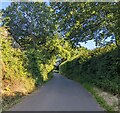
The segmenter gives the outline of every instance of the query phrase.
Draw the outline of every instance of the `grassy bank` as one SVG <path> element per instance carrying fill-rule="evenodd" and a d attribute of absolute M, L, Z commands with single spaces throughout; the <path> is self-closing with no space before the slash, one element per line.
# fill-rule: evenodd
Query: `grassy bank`
<path fill-rule="evenodd" d="M 103 92 L 101 91 L 102 92 L 98 92 L 99 89 L 97 89 L 93 86 L 90 85 L 86 83 L 82 84 L 94 97 L 101 106 L 103 108 L 108 111 L 114 111 L 114 107 L 109 105 L 105 99 L 101 96 L 98 94 Z"/>

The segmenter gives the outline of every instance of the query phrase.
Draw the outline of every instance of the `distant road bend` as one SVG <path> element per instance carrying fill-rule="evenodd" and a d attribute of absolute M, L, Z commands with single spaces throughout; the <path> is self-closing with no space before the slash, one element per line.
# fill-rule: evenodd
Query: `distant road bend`
<path fill-rule="evenodd" d="M 22 99 L 22 101 L 10 109 L 10 111 L 103 111 L 103 110 L 92 96 L 91 94 L 78 83 L 74 81 L 70 80 L 63 76 L 57 73 L 54 73 L 54 76 L 52 80 L 51 80 L 35 92 L 28 96 Z"/>

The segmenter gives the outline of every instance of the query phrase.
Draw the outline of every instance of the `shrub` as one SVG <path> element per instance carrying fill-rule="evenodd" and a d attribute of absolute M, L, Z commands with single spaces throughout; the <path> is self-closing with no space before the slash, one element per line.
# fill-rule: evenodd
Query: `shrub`
<path fill-rule="evenodd" d="M 73 57 L 75 58 L 70 58 L 73 60 L 68 60 L 62 63 L 59 68 L 60 68 L 60 73 L 68 77 L 69 78 L 77 80 L 82 82 L 86 82 L 94 85 L 98 87 L 108 91 L 114 94 L 118 94 L 119 92 L 118 87 L 120 86 L 119 79 L 120 81 L 119 71 L 120 61 L 118 53 L 118 48 L 113 44 L 107 46 L 106 47 L 98 48 L 94 50 L 90 51 L 85 50 L 81 50 L 84 52 L 79 53 L 79 55 Z"/>
<path fill-rule="evenodd" d="M 27 65 L 24 62 L 24 61 L 26 58 L 24 52 L 23 53 L 20 49 L 16 49 L 12 47 L 12 39 L 9 35 L 1 34 L 4 32 L 1 32 L 0 36 L 1 38 L 0 37 L 0 41 L 2 44 L 2 78 L 3 88 L 3 92 L 18 92 L 27 93 L 32 90 L 33 90 L 35 83 L 34 79 L 32 77 L 31 72 L 30 74 L 24 66 Z M 5 28 L 1 28 L 0 30 L 3 31 L 4 31 L 8 32 L 7 31 Z"/>
<path fill-rule="evenodd" d="M 3 92 L 4 94 L 7 93 L 11 94 L 17 92 L 23 93 L 25 94 L 30 92 L 34 89 L 36 85 L 39 85 L 48 80 L 51 78 L 51 74 L 49 77 L 49 73 L 53 70 L 55 62 L 55 57 L 53 56 L 49 58 L 45 57 L 45 55 L 42 50 L 43 49 L 37 50 L 30 48 L 26 50 L 21 50 L 21 48 L 13 48 L 12 46 L 12 42 L 13 38 L 9 35 L 6 28 L 2 27 L 0 29 L 1 32 L 0 37 L 0 41 L 2 44 L 2 74 Z M 6 35 L 5 33 L 6 33 L 8 34 Z M 7 31 L 5 32 L 3 31 Z M 47 56 L 47 53 L 46 54 Z"/>

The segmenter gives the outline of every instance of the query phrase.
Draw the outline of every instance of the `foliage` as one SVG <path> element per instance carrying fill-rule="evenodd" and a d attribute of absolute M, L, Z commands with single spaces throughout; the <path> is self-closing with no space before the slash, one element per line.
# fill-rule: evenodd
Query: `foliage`
<path fill-rule="evenodd" d="M 72 60 L 70 60 L 63 62 L 60 66 L 60 73 L 61 73 L 69 78 L 74 79 L 80 80 L 81 82 L 85 83 L 89 83 L 94 85 L 98 87 L 103 89 L 104 90 L 108 91 L 114 94 L 116 94 L 120 93 L 118 89 L 120 86 L 119 82 L 120 78 L 119 73 L 120 60 L 118 56 L 118 50 L 116 46 L 114 45 L 110 45 L 102 48 L 98 48 L 92 51 L 87 51 L 87 50 L 79 54 L 79 56 L 75 56 Z"/>
<path fill-rule="evenodd" d="M 59 2 L 55 3 L 51 3 L 51 7 L 53 8 L 56 15 L 56 20 L 58 23 L 58 30 L 64 35 L 66 39 L 69 39 L 74 46 L 80 44 L 78 43 L 82 41 L 86 42 L 88 40 L 94 39 L 96 43 L 96 45 L 98 45 L 102 43 L 102 41 L 104 41 L 109 37 L 111 36 L 111 42 L 116 37 L 116 45 L 119 46 L 119 39 L 120 41 L 119 35 L 120 37 L 119 30 L 120 32 L 119 21 L 120 14 L 119 12 L 120 6 L 120 2 L 113 3 L 107 2 L 83 2 L 79 3 L 75 2 Z M 114 36 L 115 34 L 115 37 Z"/>
<path fill-rule="evenodd" d="M 32 74 L 34 79 L 36 80 L 36 84 L 41 84 L 43 82 L 48 80 L 49 78 L 48 73 L 49 73 L 53 70 L 55 62 L 56 59 L 52 57 L 49 59 L 44 58 L 44 54 L 45 55 L 46 55 L 45 57 L 47 57 L 47 53 L 45 54 L 41 51 L 40 50 L 36 50 L 32 49 L 28 51 L 26 51 L 27 58 L 29 59 L 28 64 L 26 67 Z"/>
<path fill-rule="evenodd" d="M 67 42 L 63 39 L 58 39 L 58 38 L 57 34 L 51 41 L 51 37 L 43 46 L 40 46 L 37 50 L 33 48 L 32 50 L 32 48 L 24 50 L 19 50 L 22 48 L 13 48 L 12 45 L 12 40 L 15 41 L 9 35 L 7 31 L 4 27 L 1 27 L 1 37 L 2 47 L 3 71 L 2 77 L 3 79 L 3 84 L 5 84 L 5 90 L 14 90 L 13 86 L 14 87 L 20 90 L 18 87 L 22 88 L 21 90 L 25 91 L 26 92 L 32 91 L 32 88 L 36 85 L 42 84 L 44 82 L 48 80 L 52 76 L 48 76 L 54 68 L 54 66 L 56 62 L 56 58 L 59 56 L 66 59 L 67 58 L 69 58 L 69 52 L 71 49 L 69 43 Z M 20 84 L 21 81 L 21 86 L 17 86 Z M 7 84 L 5 83 L 6 81 L 7 83 Z"/>
<path fill-rule="evenodd" d="M 6 29 L 2 27 L 1 27 L 0 31 L 1 31 L 0 37 L 1 37 L 0 41 L 2 42 L 2 72 L 3 88 L 3 92 L 16 92 L 16 91 L 20 92 L 27 93 L 31 91 L 32 91 L 35 86 L 35 84 L 43 84 L 41 83 L 49 79 L 49 77 L 48 75 L 52 70 L 54 68 L 55 58 L 50 58 L 49 61 L 43 62 L 43 54 L 41 51 L 31 50 L 21 51 L 20 49 L 16 49 L 12 47 L 12 38 L 6 34 L 4 33 L 8 33 Z"/>
<path fill-rule="evenodd" d="M 7 10 L 3 10 L 3 15 L 2 15 L 4 19 L 3 21 L 3 25 L 6 26 L 10 27 L 10 32 L 15 40 L 23 47 L 28 47 L 26 48 L 33 46 L 31 47 L 37 48 L 37 46 L 46 42 L 46 38 L 53 35 L 53 33 L 55 30 L 55 26 L 52 16 L 53 18 L 53 14 L 51 8 L 47 6 L 47 4 L 43 2 L 16 2 L 18 3 L 12 2 L 10 6 L 5 9 Z"/>
<path fill-rule="evenodd" d="M 13 3 L 5 10 L 3 10 L 3 14 L 2 15 L 4 19 L 3 20 L 3 25 L 5 25 L 10 27 L 10 31 L 15 39 L 21 46 L 26 47 L 31 47 L 38 48 L 36 47 L 45 43 L 48 37 L 52 36 L 57 33 L 55 32 L 60 32 L 60 34 L 64 36 L 64 39 L 68 40 L 72 43 L 73 47 L 80 44 L 79 42 L 87 42 L 87 40 L 91 40 L 92 38 L 96 42 L 96 46 L 99 45 L 104 45 L 107 43 L 112 43 L 115 41 L 117 46 L 119 47 L 120 34 L 119 19 L 120 15 L 119 11 L 120 7 L 120 2 L 85 2 L 81 3 L 73 2 L 61 2 L 53 3 L 53 2 L 48 5 L 45 3 L 33 2 L 27 3 L 23 3 L 19 2 L 17 3 Z M 111 38 L 110 42 L 106 42 L 107 37 Z"/>
<path fill-rule="evenodd" d="M 51 56 L 50 55 L 57 57 L 60 57 L 66 59 L 70 57 L 70 53 L 72 50 L 71 46 L 69 42 L 70 41 L 63 40 L 65 39 L 61 36 L 58 35 L 60 34 L 57 34 L 51 38 L 48 39 L 46 43 L 43 47 L 44 48 L 42 48 L 45 53 L 47 53 L 48 51 L 50 58 Z"/>
<path fill-rule="evenodd" d="M 43 53 L 43 50 L 39 50 L 31 49 L 21 50 L 21 48 L 13 48 L 12 46 L 14 41 L 12 37 L 11 38 L 5 27 L 1 27 L 0 30 L 0 41 L 2 45 L 2 85 L 2 95 L 4 98 L 3 97 L 4 108 L 7 108 L 12 105 L 10 104 L 9 100 L 12 99 L 12 95 L 14 95 L 12 101 L 17 100 L 17 96 L 16 94 L 17 92 L 23 94 L 23 95 L 29 93 L 33 91 L 36 85 L 40 85 L 49 80 L 52 76 L 51 72 L 52 72 L 55 63 L 56 57 L 51 56 L 48 60 L 47 55 L 48 54 L 50 53 Z M 5 98 L 8 98 L 8 101 L 6 101 L 6 99 Z"/>
<path fill-rule="evenodd" d="M 7 30 L 6 29 L 1 27 L 0 30 L 1 31 L 0 38 L 1 36 L 0 41 L 2 44 L 2 73 L 3 87 L 3 91 L 7 91 L 12 92 L 16 91 L 20 92 L 25 93 L 29 92 L 33 90 L 35 81 L 34 80 L 32 77 L 31 73 L 30 73 L 26 70 L 24 66 L 27 65 L 23 62 L 26 60 L 26 55 L 25 57 L 24 51 L 23 53 L 20 49 L 16 49 L 12 48 L 12 41 L 11 37 L 10 37 L 4 33 L 7 33 Z"/>

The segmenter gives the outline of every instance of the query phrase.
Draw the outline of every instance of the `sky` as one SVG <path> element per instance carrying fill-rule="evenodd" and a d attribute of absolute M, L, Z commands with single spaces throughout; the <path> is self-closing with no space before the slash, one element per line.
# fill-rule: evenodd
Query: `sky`
<path fill-rule="evenodd" d="M 11 4 L 10 0 L 0 0 L 0 10 L 4 8 L 4 9 L 10 5 Z"/>
<path fill-rule="evenodd" d="M 80 45 L 87 48 L 91 50 L 96 48 L 95 43 L 93 40 L 89 40 L 91 41 L 87 41 L 86 45 L 84 42 L 79 44 L 82 44 Z M 0 0 L 0 10 L 3 9 L 4 9 L 10 5 L 11 4 L 10 0 Z M 43 0 L 46 2 L 48 2 L 48 0 Z"/>

